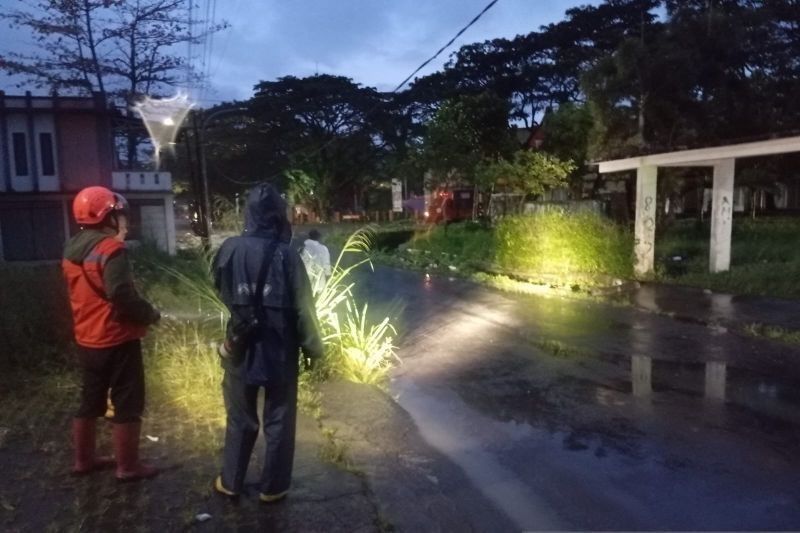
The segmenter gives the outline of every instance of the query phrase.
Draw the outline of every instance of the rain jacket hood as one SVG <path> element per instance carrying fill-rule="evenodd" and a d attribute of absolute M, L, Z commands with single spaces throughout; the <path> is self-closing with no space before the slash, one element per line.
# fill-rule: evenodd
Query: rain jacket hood
<path fill-rule="evenodd" d="M 277 238 L 282 242 L 290 243 L 292 234 L 291 225 L 287 217 L 287 204 L 278 191 L 272 185 L 264 183 L 254 187 L 249 193 L 245 210 L 245 216 L 243 236 L 252 236 L 270 239 Z"/>

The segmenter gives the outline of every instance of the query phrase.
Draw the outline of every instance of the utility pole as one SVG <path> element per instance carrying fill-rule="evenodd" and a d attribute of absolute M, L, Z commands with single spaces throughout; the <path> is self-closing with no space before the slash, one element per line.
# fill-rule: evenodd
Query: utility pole
<path fill-rule="evenodd" d="M 221 109 L 203 118 L 202 122 L 198 124 L 197 113 L 193 113 L 193 128 L 195 133 L 197 156 L 200 166 L 200 201 L 202 205 L 200 221 L 203 234 L 203 246 L 206 251 L 210 250 L 211 244 L 211 211 L 210 190 L 208 182 L 208 178 L 207 163 L 205 145 L 205 130 L 209 122 L 214 118 L 224 114 L 246 112 L 248 108 L 235 108 Z"/>
<path fill-rule="evenodd" d="M 199 186 L 195 192 L 195 196 L 199 217 L 199 222 L 201 229 L 201 237 L 205 252 L 210 250 L 211 227 L 210 220 L 210 205 L 208 187 L 204 141 L 202 133 L 202 128 L 198 125 L 197 113 L 192 113 L 192 123 L 195 140 L 196 157 L 200 165 L 200 178 L 197 183 Z"/>

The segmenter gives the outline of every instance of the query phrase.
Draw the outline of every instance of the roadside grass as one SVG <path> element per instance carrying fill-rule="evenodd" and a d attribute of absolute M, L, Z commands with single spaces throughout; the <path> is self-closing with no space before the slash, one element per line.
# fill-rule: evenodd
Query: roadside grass
<path fill-rule="evenodd" d="M 321 272 L 311 271 L 312 287 L 321 287 L 315 295 L 316 310 L 325 344 L 325 358 L 317 366 L 315 373 L 321 379 L 333 376 L 356 382 L 385 386 L 393 364 L 399 362 L 394 341 L 397 333 L 387 316 L 374 324 L 368 317 L 368 303 L 358 303 L 353 293 L 355 285 L 351 274 L 360 267 L 373 267 L 369 256 L 375 233 L 370 225 L 352 233 L 344 243 L 332 269 L 331 276 L 322 284 L 316 278 Z"/>
<path fill-rule="evenodd" d="M 694 220 L 678 220 L 656 243 L 657 276 L 663 281 L 706 288 L 716 291 L 738 294 L 761 295 L 785 298 L 800 298 L 800 219 L 788 218 L 737 219 L 733 223 L 731 269 L 727 272 L 712 274 L 708 272 L 708 264 L 710 229 L 708 223 L 700 224 Z M 680 262 L 669 261 L 673 257 L 682 257 Z"/>
<path fill-rule="evenodd" d="M 221 338 L 222 330 L 219 324 L 204 324 L 197 321 L 180 321 L 166 320 L 157 327 L 145 346 L 146 377 L 150 388 L 153 392 L 151 403 L 176 408 L 187 414 L 187 418 L 198 418 L 209 431 L 201 441 L 207 443 L 209 449 L 213 450 L 221 446 L 221 431 L 225 422 L 225 413 L 221 398 L 221 386 L 223 373 L 214 343 Z"/>
<path fill-rule="evenodd" d="M 434 261 L 445 267 L 454 266 L 458 268 L 471 267 L 483 262 L 492 261 L 495 255 L 496 243 L 495 232 L 484 224 L 472 222 L 453 223 L 447 226 L 433 226 L 415 234 L 413 238 L 408 244 L 407 250 L 410 254 L 418 256 L 433 256 Z"/>
<path fill-rule="evenodd" d="M 766 325 L 758 323 L 752 323 L 747 325 L 743 328 L 743 332 L 750 336 L 758 338 L 764 338 L 792 345 L 800 345 L 800 331 L 786 329 L 781 327 Z"/>
<path fill-rule="evenodd" d="M 373 252 L 373 259 L 381 264 L 464 278 L 508 292 L 554 296 L 587 297 L 602 289 L 619 286 L 618 278 L 630 278 L 632 274 L 632 237 L 627 230 L 595 214 L 550 212 L 541 214 L 506 217 L 495 227 L 476 222 L 464 222 L 441 226 L 433 226 L 417 232 L 409 242 L 392 251 L 384 250 Z"/>
<path fill-rule="evenodd" d="M 396 249 L 372 250 L 373 261 L 391 266 L 466 278 L 509 292 L 578 297 L 600 293 L 633 276 L 633 238 L 631 232 L 597 215 L 553 212 L 539 215 L 506 217 L 494 228 L 471 222 L 432 227 L 416 232 L 410 240 Z M 737 219 L 733 222 L 732 267 L 728 272 L 712 274 L 708 272 L 708 258 L 710 226 L 693 220 L 679 220 L 657 238 L 655 279 L 665 282 L 701 287 L 720 292 L 788 298 L 800 298 L 800 219 L 785 218 Z"/>
<path fill-rule="evenodd" d="M 507 217 L 501 220 L 496 228 L 497 250 L 495 261 L 502 268 L 540 276 L 554 275 L 561 279 L 565 286 L 577 281 L 585 285 L 587 276 L 611 276 L 629 278 L 632 274 L 632 263 L 633 237 L 629 231 L 601 215 L 590 212 L 567 213 L 559 210 L 531 215 Z"/>

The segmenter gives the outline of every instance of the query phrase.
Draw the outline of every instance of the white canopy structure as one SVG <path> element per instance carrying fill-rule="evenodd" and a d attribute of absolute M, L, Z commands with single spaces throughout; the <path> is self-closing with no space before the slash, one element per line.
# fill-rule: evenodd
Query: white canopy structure
<path fill-rule="evenodd" d="M 657 182 L 658 167 L 691 167 L 704 166 L 713 167 L 713 184 L 709 265 L 711 272 L 727 271 L 730 267 L 730 262 L 735 164 L 736 159 L 742 158 L 800 152 L 800 136 L 786 138 L 664 153 L 600 162 L 598 171 L 603 174 L 631 170 L 637 170 L 636 195 L 635 238 L 634 248 L 636 261 L 635 271 L 638 275 L 653 272 L 654 260 Z"/>

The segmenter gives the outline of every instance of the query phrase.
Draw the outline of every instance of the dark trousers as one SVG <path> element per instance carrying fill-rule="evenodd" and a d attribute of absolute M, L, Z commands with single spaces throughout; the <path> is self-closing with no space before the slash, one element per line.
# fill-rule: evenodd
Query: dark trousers
<path fill-rule="evenodd" d="M 265 460 L 260 482 L 260 492 L 269 495 L 276 495 L 288 490 L 291 482 L 295 443 L 297 391 L 297 382 L 265 387 L 265 400 L 263 412 L 263 430 L 266 443 Z M 257 406 L 260 387 L 246 384 L 235 372 L 226 371 L 223 380 L 223 392 L 227 418 L 222 474 L 223 486 L 237 493 L 241 492 L 250 458 L 259 430 L 259 423 Z"/>
<path fill-rule="evenodd" d="M 145 388 L 141 344 L 140 340 L 133 340 L 113 347 L 99 349 L 78 347 L 78 361 L 82 370 L 81 404 L 75 416 L 79 418 L 95 418 L 105 415 L 109 390 L 115 412 L 113 423 L 138 422 L 144 410 Z"/>

